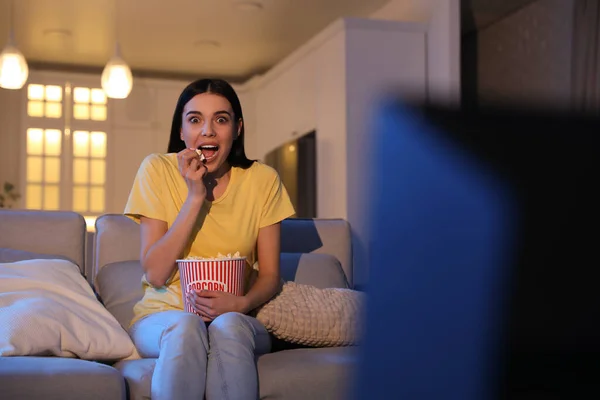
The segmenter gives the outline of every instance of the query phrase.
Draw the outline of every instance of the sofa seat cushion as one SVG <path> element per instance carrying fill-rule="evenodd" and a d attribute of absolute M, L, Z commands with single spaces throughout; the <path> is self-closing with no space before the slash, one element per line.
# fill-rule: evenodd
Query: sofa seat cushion
<path fill-rule="evenodd" d="M 302 400 L 309 399 L 342 399 L 347 398 L 349 388 L 357 361 L 357 347 L 334 347 L 332 348 L 305 348 L 281 351 L 267 354 L 260 357 L 258 363 L 260 399 L 270 399 Z"/>
<path fill-rule="evenodd" d="M 11 399 L 46 400 L 107 400 L 126 399 L 126 392 L 124 379 L 118 371 L 110 366 L 94 362 L 77 359 L 52 357 L 0 357 L 0 378 L 1 398 Z"/>
<path fill-rule="evenodd" d="M 151 389 L 152 375 L 154 371 L 156 360 L 155 358 L 145 358 L 147 359 L 130 360 L 126 360 L 118 362 L 114 366 L 122 375 L 126 382 L 129 396 L 129 400 L 136 400 L 151 399 Z"/>

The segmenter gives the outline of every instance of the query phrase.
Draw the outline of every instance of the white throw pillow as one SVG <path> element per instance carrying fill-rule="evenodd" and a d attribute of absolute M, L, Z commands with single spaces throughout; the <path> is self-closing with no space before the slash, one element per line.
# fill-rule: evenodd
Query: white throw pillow
<path fill-rule="evenodd" d="M 136 354 L 134 346 L 128 334 L 96 298 L 90 286 L 82 276 L 78 267 L 69 261 L 56 259 L 36 259 L 9 263 L 0 263 L 0 356 L 51 355 L 66 357 L 77 357 L 88 360 L 114 361 L 132 357 Z"/>
<path fill-rule="evenodd" d="M 256 318 L 276 337 L 292 343 L 315 347 L 355 346 L 360 343 L 365 294 L 354 290 L 342 288 L 320 288 L 310 285 L 298 284 L 294 282 L 285 282 L 279 292 L 270 300 L 256 310 Z"/>

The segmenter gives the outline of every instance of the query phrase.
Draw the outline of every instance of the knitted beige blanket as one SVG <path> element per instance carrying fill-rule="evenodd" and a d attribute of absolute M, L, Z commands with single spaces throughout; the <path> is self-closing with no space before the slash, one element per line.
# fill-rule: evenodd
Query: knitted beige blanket
<path fill-rule="evenodd" d="M 321 289 L 313 286 L 286 282 L 278 294 L 258 310 L 256 317 L 275 337 L 293 343 L 316 347 L 348 346 L 357 345 L 360 337 L 360 325 L 364 303 L 364 293 L 349 289 L 331 288 Z"/>

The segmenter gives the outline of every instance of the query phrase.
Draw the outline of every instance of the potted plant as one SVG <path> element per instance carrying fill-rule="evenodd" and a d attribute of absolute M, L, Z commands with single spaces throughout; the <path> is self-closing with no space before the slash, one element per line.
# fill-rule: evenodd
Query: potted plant
<path fill-rule="evenodd" d="M 9 182 L 5 182 L 3 186 L 3 190 L 0 194 L 0 208 L 11 208 L 17 200 L 21 197 L 19 193 L 15 190 L 15 186 Z"/>

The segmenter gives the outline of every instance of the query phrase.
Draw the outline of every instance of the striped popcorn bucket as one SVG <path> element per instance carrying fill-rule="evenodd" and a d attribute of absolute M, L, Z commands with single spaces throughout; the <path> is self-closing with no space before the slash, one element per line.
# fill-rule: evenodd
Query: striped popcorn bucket
<path fill-rule="evenodd" d="M 191 290 L 200 290 L 223 291 L 239 296 L 244 295 L 244 273 L 246 261 L 245 257 L 239 258 L 232 258 L 209 260 L 196 260 L 192 259 L 182 260 L 177 260 L 180 277 L 181 287 L 185 311 L 190 312 L 194 312 L 190 304 L 188 303 L 186 294 Z"/>

